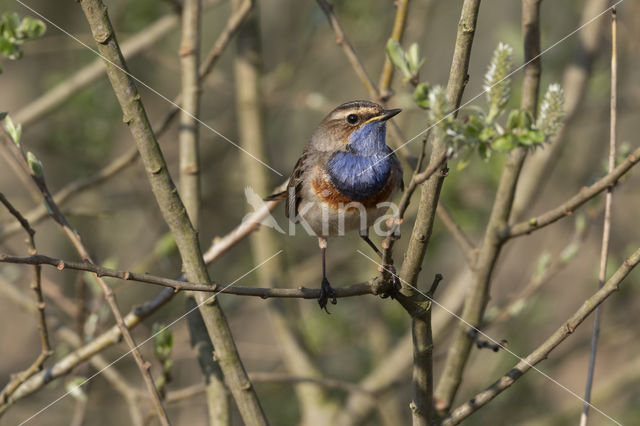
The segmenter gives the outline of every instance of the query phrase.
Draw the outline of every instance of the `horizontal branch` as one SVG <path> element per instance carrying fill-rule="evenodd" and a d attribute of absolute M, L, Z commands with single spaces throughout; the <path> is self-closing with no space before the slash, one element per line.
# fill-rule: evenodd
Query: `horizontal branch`
<path fill-rule="evenodd" d="M 391 387 L 384 388 L 380 391 L 376 392 L 365 389 L 357 384 L 338 379 L 322 377 L 298 376 L 286 373 L 270 372 L 249 372 L 249 377 L 253 383 L 293 384 L 310 383 L 330 389 L 359 394 L 375 401 L 379 396 Z M 166 404 L 175 403 L 186 399 L 190 399 L 200 394 L 204 394 L 206 390 L 206 384 L 196 384 L 184 388 L 168 392 L 166 398 Z"/>
<path fill-rule="evenodd" d="M 514 367 L 485 390 L 476 395 L 467 402 L 455 409 L 440 424 L 444 426 L 456 425 L 486 404 L 510 386 L 538 363 L 546 359 L 551 351 L 566 339 L 588 316 L 614 292 L 618 290 L 620 284 L 637 264 L 640 263 L 640 248 L 627 258 L 601 289 L 583 303 L 581 307 L 574 313 L 572 317 L 561 326 L 544 342 L 530 354 L 526 358 L 522 358 Z"/>
<path fill-rule="evenodd" d="M 244 296 L 253 296 L 265 299 L 274 297 L 287 298 L 317 299 L 320 295 L 320 289 L 312 289 L 303 287 L 293 288 L 269 288 L 247 287 L 214 283 L 207 284 L 203 283 L 193 283 L 156 276 L 149 274 L 115 270 L 90 263 L 69 261 L 53 258 L 43 255 L 37 255 L 25 257 L 12 256 L 5 254 L 0 254 L 0 263 L 5 263 L 54 266 L 59 271 L 66 269 L 79 270 L 93 273 L 100 277 L 111 277 L 129 281 L 133 281 L 158 285 L 171 288 L 176 292 L 188 290 L 193 291 L 230 294 Z M 336 289 L 336 297 L 343 298 L 378 293 L 375 286 L 370 283 L 360 283 Z"/>
<path fill-rule="evenodd" d="M 591 186 L 584 188 L 566 202 L 555 208 L 543 214 L 525 221 L 512 225 L 508 226 L 500 233 L 500 237 L 507 239 L 527 234 L 550 224 L 564 217 L 571 215 L 575 209 L 608 188 L 616 184 L 621 177 L 637 163 L 640 161 L 640 148 L 638 148 L 626 157 L 627 158 L 610 173 L 606 175 Z"/>

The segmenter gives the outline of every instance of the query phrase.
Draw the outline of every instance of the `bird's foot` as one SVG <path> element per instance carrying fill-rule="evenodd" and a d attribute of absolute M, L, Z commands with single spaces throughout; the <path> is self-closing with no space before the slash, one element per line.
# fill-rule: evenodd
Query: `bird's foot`
<path fill-rule="evenodd" d="M 395 300 L 397 293 L 401 290 L 402 286 L 394 265 L 389 265 L 387 268 L 392 277 L 392 283 L 391 287 L 380 295 L 381 298 L 386 298 L 390 297 Z"/>
<path fill-rule="evenodd" d="M 329 314 L 327 307 L 327 303 L 330 298 L 333 305 L 337 304 L 336 292 L 331 286 L 329 282 L 326 278 L 323 278 L 321 285 L 320 294 L 318 302 L 322 310 L 323 309 Z"/>

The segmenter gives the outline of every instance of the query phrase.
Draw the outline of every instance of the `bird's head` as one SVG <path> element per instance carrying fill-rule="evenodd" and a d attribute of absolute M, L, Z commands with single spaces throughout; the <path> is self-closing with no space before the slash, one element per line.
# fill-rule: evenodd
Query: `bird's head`
<path fill-rule="evenodd" d="M 384 153 L 388 150 L 385 143 L 386 127 L 386 121 L 399 113 L 400 109 L 385 110 L 381 105 L 367 101 L 352 101 L 341 105 L 328 114 L 317 129 L 312 138 L 312 144 L 318 151 L 348 151 L 361 156 L 369 156 Z"/>

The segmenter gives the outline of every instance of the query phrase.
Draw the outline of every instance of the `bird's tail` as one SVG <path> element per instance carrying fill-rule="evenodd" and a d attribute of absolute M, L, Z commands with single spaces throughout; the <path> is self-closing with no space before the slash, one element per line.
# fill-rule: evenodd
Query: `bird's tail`
<path fill-rule="evenodd" d="M 271 201 L 282 200 L 286 198 L 287 196 L 287 191 L 283 191 L 281 192 L 275 193 L 268 196 L 263 199 L 265 201 Z"/>

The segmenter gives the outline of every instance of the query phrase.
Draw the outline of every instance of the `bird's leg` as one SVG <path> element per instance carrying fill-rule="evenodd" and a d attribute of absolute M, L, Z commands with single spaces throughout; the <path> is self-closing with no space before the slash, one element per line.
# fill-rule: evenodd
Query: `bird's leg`
<path fill-rule="evenodd" d="M 381 297 L 385 298 L 390 296 L 393 298 L 395 293 L 401 289 L 401 283 L 395 268 L 393 264 L 388 265 L 383 265 L 391 274 L 393 278 L 393 287 L 392 291 L 387 294 L 382 294 Z M 376 253 L 380 257 L 381 261 L 384 261 L 383 254 L 371 240 L 368 235 L 368 231 L 364 231 L 366 232 L 361 233 L 361 237 Z"/>
<path fill-rule="evenodd" d="M 329 312 L 327 308 L 326 308 L 328 300 L 331 299 L 331 303 L 335 305 L 337 303 L 336 294 L 335 290 L 331 286 L 329 282 L 326 277 L 326 254 L 327 242 L 326 238 L 319 238 L 319 245 L 321 250 L 322 260 L 322 273 L 323 277 L 321 285 L 320 295 L 318 299 L 318 302 L 322 310 L 323 308 L 328 314 Z"/>

